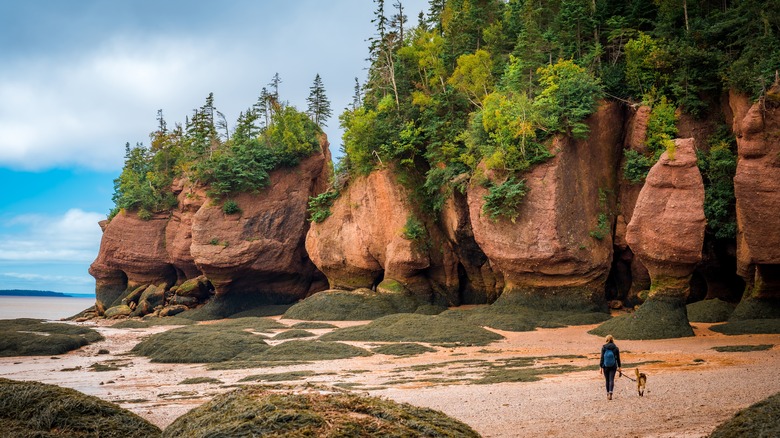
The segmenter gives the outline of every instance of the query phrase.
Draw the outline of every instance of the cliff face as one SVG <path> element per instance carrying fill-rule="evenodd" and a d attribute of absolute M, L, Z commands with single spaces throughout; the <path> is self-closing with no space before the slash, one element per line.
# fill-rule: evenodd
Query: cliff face
<path fill-rule="evenodd" d="M 352 181 L 331 207 L 331 215 L 321 223 L 313 223 L 306 238 L 306 248 L 313 262 L 327 276 L 331 288 L 350 289 L 364 288 L 397 289 L 399 285 L 408 292 L 427 299 L 432 297 L 435 291 L 453 305 L 458 303 L 458 279 L 455 255 L 449 242 L 437 227 L 419 220 L 422 216 L 409 201 L 409 192 L 397 181 L 393 170 L 383 169 Z M 412 227 L 416 227 L 417 238 L 413 233 Z"/>
<path fill-rule="evenodd" d="M 745 96 L 730 94 L 730 103 L 733 114 L 733 130 L 737 138 L 739 159 L 734 184 L 736 200 L 738 232 L 737 237 L 737 272 L 747 283 L 745 299 L 770 300 L 776 316 L 780 316 L 780 307 L 777 303 L 780 298 L 780 216 L 780 84 L 776 83 L 760 101 L 752 104 Z"/>
<path fill-rule="evenodd" d="M 132 213 L 121 213 L 105 226 L 100 253 L 89 271 L 97 280 L 98 310 L 121 306 L 110 314 L 144 314 L 164 306 L 196 307 L 213 297 L 249 297 L 262 304 L 291 303 L 323 289 L 372 289 L 379 293 L 401 293 L 441 304 L 522 303 L 554 307 L 601 308 L 606 300 L 619 299 L 631 305 L 654 299 L 674 299 L 678 309 L 696 292 L 689 286 L 700 277 L 709 296 L 734 296 L 733 276 L 722 269 L 711 238 L 705 237 L 704 185 L 696 164 L 696 151 L 708 147 L 702 136 L 713 133 L 711 122 L 682 118 L 679 133 L 693 137 L 676 140 L 675 156 L 663 155 L 643 183 L 630 183 L 622 176 L 625 148 L 646 153 L 645 139 L 650 112 L 648 107 L 628 108 L 616 103 L 604 103 L 587 121 L 591 133 L 585 141 L 556 136 L 550 146 L 555 157 L 524 174 L 528 190 L 515 221 L 491 218 L 482 211 L 488 190 L 473 177 L 465 193 L 454 193 L 445 203 L 439 218 L 427 217 L 390 167 L 351 180 L 330 208 L 332 215 L 320 223 L 308 224 L 307 199 L 327 189 L 330 157 L 326 151 L 303 160 L 297 168 L 273 171 L 268 188 L 234 197 L 242 212 L 226 215 L 221 205 L 208 199 L 204 189 L 179 180 L 173 184 L 180 205 L 170 214 L 142 220 Z M 736 271 L 747 283 L 745 299 L 775 306 L 780 297 L 780 148 L 780 87 L 775 87 L 762 102 L 752 104 L 745 96 L 729 95 L 724 112 L 737 138 L 739 158 L 735 182 L 738 234 L 735 251 Z M 742 312 L 744 318 L 762 314 L 753 306 Z M 483 175 L 498 182 L 501 176 L 483 168 Z"/>
<path fill-rule="evenodd" d="M 330 157 L 326 140 L 320 152 L 305 159 L 294 169 L 281 169 L 271 172 L 269 186 L 255 193 L 243 193 L 234 198 L 241 211 L 235 214 L 225 214 L 221 206 L 206 196 L 204 187 L 195 187 L 185 180 L 175 180 L 172 189 L 179 199 L 178 207 L 169 214 L 159 214 L 148 220 L 141 220 L 135 213 L 121 212 L 108 223 L 102 223 L 104 231 L 98 256 L 89 269 L 96 280 L 97 310 L 101 314 L 113 306 L 125 306 L 119 314 L 143 315 L 168 306 L 196 307 L 212 295 L 237 297 L 241 294 L 251 294 L 255 302 L 274 304 L 293 302 L 326 287 L 325 279 L 309 260 L 304 248 L 304 238 L 308 230 L 307 205 L 309 197 L 324 190 L 328 182 Z M 148 290 L 157 291 L 154 298 Z"/>
<path fill-rule="evenodd" d="M 611 264 L 612 250 L 612 213 L 616 200 L 618 167 L 622 142 L 623 118 L 621 107 L 614 103 L 605 103 L 588 121 L 591 131 L 588 139 L 576 141 L 565 137 L 556 137 L 552 146 L 554 158 L 533 168 L 525 177 L 528 190 L 515 223 L 505 219 L 493 220 L 482 211 L 487 188 L 472 182 L 468 191 L 470 217 L 476 241 L 504 278 L 504 300 L 514 295 L 522 301 L 528 298 L 558 298 L 576 305 L 603 302 L 604 287 Z"/>

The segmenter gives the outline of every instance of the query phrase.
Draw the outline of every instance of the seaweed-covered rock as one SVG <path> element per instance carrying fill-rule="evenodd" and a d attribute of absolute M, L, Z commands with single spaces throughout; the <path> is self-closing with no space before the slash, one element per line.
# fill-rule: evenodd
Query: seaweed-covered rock
<path fill-rule="evenodd" d="M 486 345 L 503 338 L 501 335 L 470 323 L 440 316 L 436 316 L 409 314 L 396 314 L 383 317 L 364 325 L 339 329 L 321 336 L 320 340 L 327 341 L 396 342 L 424 342 L 438 344 Z"/>
<path fill-rule="evenodd" d="M 657 297 L 642 304 L 635 312 L 615 317 L 588 332 L 600 336 L 611 334 L 617 339 L 637 340 L 664 339 L 694 336 L 693 330 L 689 323 L 684 302 L 674 298 Z"/>
<path fill-rule="evenodd" d="M 476 437 L 480 436 L 468 426 L 437 411 L 378 398 L 346 393 L 325 393 L 317 388 L 305 392 L 289 393 L 274 392 L 257 388 L 243 388 L 220 396 L 180 417 L 166 429 L 163 436 L 172 438 L 189 436 L 236 437 L 265 436 L 283 437 L 322 436 L 383 436 Z"/>
<path fill-rule="evenodd" d="M 116 405 L 71 389 L 35 382 L 14 381 L 0 378 L 0 430 L 3 436 L 19 438 L 47 437 L 100 438 L 152 438 L 161 436 L 160 429 L 137 415 Z"/>
<path fill-rule="evenodd" d="M 23 318 L 10 320 L 0 320 L 0 356 L 46 356 L 63 354 L 94 342 L 104 340 L 103 336 L 95 330 L 85 327 L 61 323 L 48 323 L 41 320 Z"/>
<path fill-rule="evenodd" d="M 687 314 L 690 322 L 701 322 L 708 323 L 723 322 L 728 320 L 734 310 L 734 305 L 731 304 L 719 299 L 708 299 L 687 305 Z"/>
<path fill-rule="evenodd" d="M 412 313 L 422 308 L 426 309 L 431 306 L 417 297 L 409 295 L 403 292 L 376 292 L 369 289 L 362 288 L 352 291 L 330 290 L 317 293 L 295 304 L 285 312 L 284 318 L 315 321 L 372 320 L 384 316 L 397 313 Z M 443 311 L 446 307 L 440 307 L 436 313 Z"/>
<path fill-rule="evenodd" d="M 709 438 L 731 438 L 744 437 L 767 438 L 780 436 L 780 392 L 739 412 L 732 418 L 719 425 L 711 434 Z"/>

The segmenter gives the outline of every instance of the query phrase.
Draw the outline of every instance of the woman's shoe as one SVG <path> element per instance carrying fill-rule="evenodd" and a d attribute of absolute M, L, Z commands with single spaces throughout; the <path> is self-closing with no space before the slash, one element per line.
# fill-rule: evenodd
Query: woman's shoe
<path fill-rule="evenodd" d="M 608 400 L 612 400 L 612 392 L 609 392 L 608 395 Z"/>

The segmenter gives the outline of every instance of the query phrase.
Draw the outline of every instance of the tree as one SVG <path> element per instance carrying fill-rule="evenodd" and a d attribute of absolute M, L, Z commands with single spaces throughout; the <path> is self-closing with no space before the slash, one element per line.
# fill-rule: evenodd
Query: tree
<path fill-rule="evenodd" d="M 317 74 L 311 87 L 310 88 L 310 93 L 307 99 L 308 105 L 307 113 L 314 122 L 320 127 L 327 126 L 325 122 L 331 117 L 332 113 L 330 102 L 327 98 L 321 78 L 319 74 Z"/>
<path fill-rule="evenodd" d="M 361 86 L 358 78 L 356 76 L 354 79 L 355 83 L 354 88 L 354 92 L 352 102 L 352 111 L 356 110 L 362 105 L 361 90 Z"/>
<path fill-rule="evenodd" d="M 481 49 L 472 54 L 468 54 L 460 56 L 457 61 L 457 67 L 448 81 L 453 86 L 460 91 L 466 94 L 471 102 L 477 107 L 482 108 L 482 99 L 493 89 L 492 62 L 489 53 L 485 50 Z"/>
<path fill-rule="evenodd" d="M 395 15 L 393 15 L 390 21 L 390 26 L 393 31 L 398 33 L 400 42 L 403 43 L 404 39 L 404 25 L 407 21 L 407 17 L 403 11 L 403 6 L 400 1 L 396 1 L 393 5 L 398 11 Z"/>

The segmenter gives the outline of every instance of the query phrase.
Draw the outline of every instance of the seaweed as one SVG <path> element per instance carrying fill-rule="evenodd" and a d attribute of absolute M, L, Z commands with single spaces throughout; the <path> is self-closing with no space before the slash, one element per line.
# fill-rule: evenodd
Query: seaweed
<path fill-rule="evenodd" d="M 0 357 L 15 356 L 49 356 L 63 354 L 81 347 L 104 339 L 102 335 L 93 329 L 64 323 L 50 323 L 36 319 L 22 318 L 9 320 L 0 320 Z"/>
<path fill-rule="evenodd" d="M 655 299 L 650 298 L 635 312 L 615 317 L 592 329 L 588 333 L 601 336 L 611 334 L 617 339 L 642 340 L 676 338 L 694 336 L 694 332 L 688 321 L 684 303 L 675 300 Z"/>
<path fill-rule="evenodd" d="M 687 314 L 689 322 L 701 322 L 708 323 L 723 322 L 728 320 L 734 310 L 734 305 L 718 299 L 708 299 L 687 305 Z"/>
<path fill-rule="evenodd" d="M 22 438 L 43 437 L 59 437 L 144 438 L 161 436 L 160 429 L 137 415 L 116 405 L 71 389 L 35 382 L 14 381 L 0 378 L 0 430 L 4 435 Z"/>
<path fill-rule="evenodd" d="M 460 345 L 487 345 L 496 340 L 503 339 L 503 336 L 480 327 L 469 323 L 439 316 L 435 316 L 411 314 L 396 314 L 383 317 L 364 325 L 339 329 L 321 336 L 320 340 L 339 341 L 394 342 L 422 342 L 434 344 L 441 344 L 450 343 Z"/>
<path fill-rule="evenodd" d="M 736 413 L 732 418 L 720 424 L 711 434 L 709 438 L 753 437 L 760 438 L 776 437 L 780 435 L 780 393 L 770 396 L 770 397 Z"/>
<path fill-rule="evenodd" d="M 270 348 L 260 335 L 252 334 L 240 328 L 226 327 L 220 324 L 188 326 L 149 336 L 134 347 L 130 352 L 135 354 L 149 357 L 153 362 L 172 363 L 201 363 L 220 362 L 232 359 L 241 354 L 256 354 Z"/>
<path fill-rule="evenodd" d="M 374 397 L 369 397 L 348 393 L 325 393 L 317 388 L 305 393 L 280 393 L 258 388 L 243 388 L 215 397 L 212 401 L 192 410 L 175 421 L 166 429 L 163 436 L 168 437 L 195 436 L 224 437 L 272 436 L 279 437 L 324 436 L 389 436 L 474 437 L 480 436 L 467 425 L 451 418 L 438 411 Z"/>
<path fill-rule="evenodd" d="M 412 356 L 430 352 L 435 352 L 436 350 L 430 347 L 415 343 L 397 343 L 393 344 L 389 344 L 380 346 L 372 349 L 374 353 L 397 356 Z"/>

